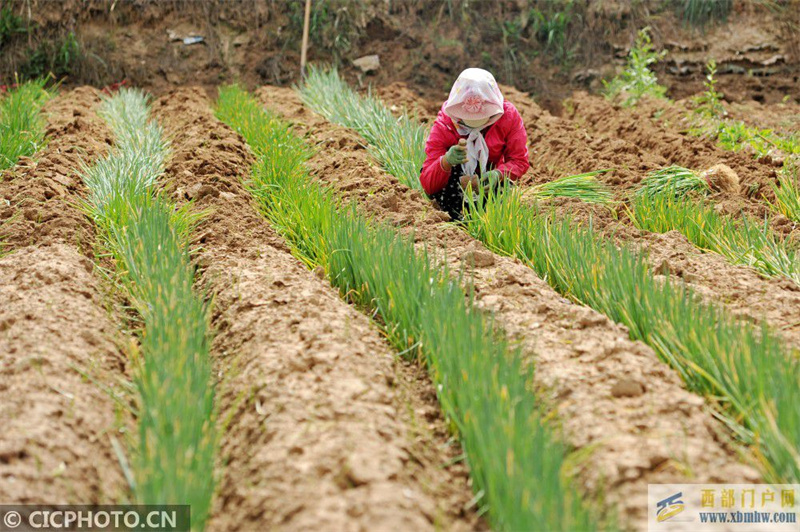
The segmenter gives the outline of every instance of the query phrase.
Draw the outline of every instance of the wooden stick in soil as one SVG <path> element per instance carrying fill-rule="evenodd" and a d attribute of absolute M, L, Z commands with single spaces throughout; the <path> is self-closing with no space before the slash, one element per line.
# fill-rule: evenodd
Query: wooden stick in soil
<path fill-rule="evenodd" d="M 309 29 L 311 5 L 311 0 L 306 0 L 305 4 L 304 21 L 301 50 L 301 79 L 305 79 L 305 70 L 307 59 L 307 52 L 309 33 Z"/>

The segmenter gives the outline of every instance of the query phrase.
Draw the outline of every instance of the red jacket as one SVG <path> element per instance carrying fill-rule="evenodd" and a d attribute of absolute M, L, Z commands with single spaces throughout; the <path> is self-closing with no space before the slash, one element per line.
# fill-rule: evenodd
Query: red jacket
<path fill-rule="evenodd" d="M 489 150 L 489 162 L 493 167 L 510 176 L 511 180 L 516 180 L 526 172 L 530 165 L 528 159 L 527 134 L 519 112 L 509 101 L 503 101 L 504 115 L 483 133 Z M 421 184 L 426 193 L 430 195 L 443 190 L 451 174 L 441 168 L 440 160 L 452 146 L 457 144 L 460 138 L 452 119 L 445 114 L 443 105 L 433 126 L 425 145 L 426 159 L 423 165 L 420 177 Z"/>

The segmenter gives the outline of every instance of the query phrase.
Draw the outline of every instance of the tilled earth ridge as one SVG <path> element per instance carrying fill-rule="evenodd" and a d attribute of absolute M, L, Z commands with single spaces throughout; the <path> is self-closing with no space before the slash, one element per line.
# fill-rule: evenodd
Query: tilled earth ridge
<path fill-rule="evenodd" d="M 92 256 L 91 242 L 94 238 L 93 223 L 77 208 L 72 207 L 84 197 L 85 187 L 79 175 L 82 162 L 88 164 L 105 154 L 112 141 L 112 134 L 103 120 L 96 114 L 95 109 L 100 100 L 99 91 L 90 87 L 82 87 L 62 93 L 46 104 L 47 124 L 47 146 L 32 157 L 23 157 L 16 166 L 4 172 L 0 178 L 0 246 L 7 250 L 20 248 L 33 243 L 44 245 L 59 242 L 77 246 L 85 255 Z"/>
<path fill-rule="evenodd" d="M 439 415 L 430 383 L 420 379 L 418 370 L 400 365 L 369 319 L 341 300 L 329 283 L 303 267 L 252 204 L 240 178 L 249 174 L 252 159 L 242 139 L 214 118 L 209 100 L 199 88 L 177 89 L 154 102 L 154 113 L 172 136 L 174 155 L 167 169 L 167 179 L 179 201 L 194 200 L 199 209 L 212 209 L 197 231 L 203 282 L 215 295 L 214 325 L 218 332 L 211 348 L 220 377 L 218 400 L 224 427 L 220 452 L 221 479 L 209 529 L 218 530 L 431 530 L 437 526 L 454 529 L 483 528 L 481 522 L 465 509 L 471 496 L 464 465 L 441 466 L 460 452 L 446 445 L 447 431 Z"/>
<path fill-rule="evenodd" d="M 638 150 L 640 158 L 656 156 L 663 157 L 668 164 L 674 164 L 701 171 L 719 163 L 726 164 L 740 176 L 740 193 L 719 193 L 710 197 L 722 212 L 735 215 L 742 211 L 758 219 L 771 218 L 770 225 L 781 234 L 789 235 L 798 229 L 788 218 L 770 211 L 767 201 L 775 201 L 771 185 L 777 181 L 777 173 L 781 165 L 776 161 L 755 159 L 751 153 L 726 151 L 710 140 L 688 134 L 689 125 L 680 111 L 686 108 L 675 104 L 648 99 L 633 108 L 621 108 L 600 97 L 578 92 L 573 95 L 567 114 L 576 124 L 585 128 L 605 142 L 618 143 Z M 638 179 L 645 177 L 643 172 Z"/>
<path fill-rule="evenodd" d="M 416 239 L 430 248 L 445 247 L 453 272 L 471 264 L 478 305 L 496 314 L 499 322 L 513 339 L 520 341 L 529 360 L 536 363 L 536 386 L 545 390 L 557 409 L 568 443 L 579 449 L 591 449 L 591 456 L 577 465 L 579 482 L 590 495 L 602 495 L 618 507 L 622 521 L 630 528 L 645 528 L 647 483 L 686 482 L 703 482 L 751 482 L 760 477 L 753 469 L 740 463 L 726 441 L 726 437 L 700 397 L 686 391 L 676 373 L 659 361 L 650 347 L 629 340 L 627 330 L 590 309 L 573 304 L 558 295 L 530 269 L 519 262 L 490 253 L 478 242 L 446 222 L 448 216 L 433 209 L 429 201 L 377 167 L 364 150 L 361 139 L 353 132 L 331 124 L 303 106 L 294 90 L 265 86 L 257 92 L 262 104 L 282 114 L 322 147 L 309 163 L 314 175 L 360 205 L 364 211 L 399 227 L 402 231 L 414 233 Z"/>
<path fill-rule="evenodd" d="M 733 314 L 753 322 L 765 320 L 795 348 L 800 349 L 800 286 L 785 278 L 765 278 L 750 267 L 733 265 L 720 255 L 699 250 L 677 231 L 660 234 L 635 229 L 624 211 L 616 218 L 605 209 L 586 205 L 574 200 L 553 203 L 558 211 L 584 221 L 591 215 L 594 228 L 617 238 L 620 243 L 627 243 L 645 249 L 655 272 L 679 278 L 694 289 L 705 301 L 724 304 Z M 546 139 L 552 129 L 539 126 L 544 121 L 568 124 L 570 120 L 553 117 L 522 93 L 511 89 L 504 89 L 522 113 L 530 134 L 540 139 Z M 570 160 L 574 153 L 570 144 L 546 143 L 553 160 Z M 543 162 L 535 155 L 537 149 L 534 141 L 531 151 L 531 166 L 538 169 Z M 637 152 L 631 147 L 627 150 L 646 165 L 647 153 L 641 150 Z M 594 155 L 590 147 L 581 157 L 589 161 L 602 159 L 602 154 Z M 632 146 L 630 141 L 622 140 L 619 142 Z M 572 143 L 578 143 L 580 139 L 574 138 Z M 625 186 L 620 184 L 616 191 Z"/>
<path fill-rule="evenodd" d="M 109 504 L 120 500 L 127 487 L 111 443 L 113 437 L 124 447 L 126 437 L 117 430 L 116 412 L 118 408 L 109 394 L 120 389 L 125 360 L 117 345 L 118 331 L 104 305 L 102 293 L 94 276 L 92 263 L 73 246 L 55 244 L 47 246 L 28 246 L 0 259 L 0 370 L 0 417 L 3 421 L 3 431 L 0 437 L 0 500 L 5 504 Z"/>
<path fill-rule="evenodd" d="M 5 423 L 0 445 L 0 500 L 7 503 L 108 503 L 120 500 L 127 488 L 110 440 L 115 437 L 124 448 L 126 436 L 118 431 L 118 409 L 109 393 L 118 393 L 125 375 L 126 358 L 118 346 L 123 342 L 106 306 L 105 293 L 93 273 L 93 263 L 84 255 L 91 255 L 93 233 L 91 224 L 76 206 L 83 186 L 76 172 L 80 163 L 102 154 L 110 143 L 108 131 L 93 109 L 98 100 L 95 89 L 81 88 L 60 95 L 46 105 L 48 145 L 39 153 L 4 173 L 0 186 L 4 201 L 0 206 L 0 241 L 11 253 L 0 259 L 0 380 L 3 399 L 0 414 Z"/>

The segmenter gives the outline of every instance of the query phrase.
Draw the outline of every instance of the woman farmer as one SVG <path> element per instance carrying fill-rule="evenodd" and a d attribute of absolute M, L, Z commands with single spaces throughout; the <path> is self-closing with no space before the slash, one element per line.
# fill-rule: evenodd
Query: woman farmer
<path fill-rule="evenodd" d="M 422 168 L 420 179 L 423 189 L 445 211 L 455 220 L 461 219 L 465 191 L 476 194 L 480 188 L 494 187 L 506 180 L 514 181 L 521 177 L 529 167 L 526 131 L 519 113 L 513 105 L 504 99 L 492 74 L 484 69 L 470 68 L 462 72 L 451 89 L 448 100 L 444 102 L 426 142 L 425 151 L 427 156 Z"/>

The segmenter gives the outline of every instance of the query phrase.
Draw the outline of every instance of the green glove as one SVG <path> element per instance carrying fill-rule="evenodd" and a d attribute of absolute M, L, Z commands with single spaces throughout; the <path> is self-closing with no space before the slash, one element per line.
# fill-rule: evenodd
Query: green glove
<path fill-rule="evenodd" d="M 454 166 L 465 163 L 467 159 L 466 147 L 463 143 L 459 143 L 459 144 L 452 146 L 447 152 L 445 156 L 445 160 L 452 166 Z"/>
<path fill-rule="evenodd" d="M 481 183 L 486 186 L 487 185 L 493 186 L 499 182 L 503 180 L 503 174 L 498 170 L 492 170 L 482 174 L 481 179 Z"/>

